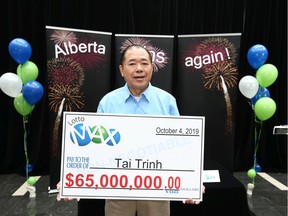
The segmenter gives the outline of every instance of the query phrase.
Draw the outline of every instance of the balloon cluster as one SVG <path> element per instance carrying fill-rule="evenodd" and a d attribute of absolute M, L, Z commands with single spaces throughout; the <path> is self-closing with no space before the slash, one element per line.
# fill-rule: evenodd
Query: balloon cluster
<path fill-rule="evenodd" d="M 273 116 L 276 110 L 276 104 L 272 98 L 270 98 L 270 91 L 266 88 L 274 83 L 278 76 L 278 71 L 276 67 L 272 64 L 265 63 L 268 57 L 268 53 L 267 49 L 262 45 L 258 44 L 251 47 L 247 53 L 247 57 L 248 61 L 252 68 L 256 70 L 256 76 L 248 75 L 244 76 L 239 82 L 239 90 L 246 98 L 251 99 L 251 103 L 257 117 L 261 121 L 267 120 Z"/>
<path fill-rule="evenodd" d="M 276 104 L 274 100 L 270 97 L 270 93 L 267 87 L 271 86 L 276 80 L 278 76 L 278 71 L 276 67 L 272 64 L 266 63 L 268 56 L 268 51 L 265 46 L 260 44 L 256 44 L 249 49 L 247 53 L 247 58 L 248 62 L 253 69 L 257 71 L 255 76 L 249 75 L 243 77 L 239 82 L 239 90 L 244 96 L 250 100 L 251 107 L 254 110 L 255 122 L 260 125 L 259 130 L 257 136 L 257 131 L 255 126 L 255 142 L 254 163 L 253 168 L 249 169 L 247 173 L 249 178 L 253 179 L 253 185 L 257 172 L 261 172 L 261 166 L 257 162 L 256 156 L 260 138 L 261 134 L 261 130 L 263 121 L 267 120 L 273 116 L 276 111 Z"/>
<path fill-rule="evenodd" d="M 32 51 L 30 44 L 25 40 L 20 38 L 16 38 L 11 41 L 9 45 L 9 52 L 11 56 L 19 65 L 17 68 L 17 74 L 10 72 L 4 73 L 0 78 L 0 87 L 3 92 L 7 95 L 14 98 L 14 106 L 17 112 L 23 116 L 27 116 L 33 110 L 35 105 L 40 101 L 44 93 L 44 89 L 42 85 L 36 79 L 38 76 L 38 67 L 31 61 L 29 61 Z"/>
<path fill-rule="evenodd" d="M 8 49 L 11 57 L 19 64 L 17 68 L 17 74 L 12 72 L 8 72 L 3 74 L 0 78 L 0 87 L 3 92 L 10 97 L 14 98 L 14 107 L 18 113 L 23 116 L 24 130 L 24 147 L 26 159 L 26 172 L 27 182 L 30 186 L 32 181 L 31 178 L 33 177 L 28 178 L 28 172 L 32 172 L 32 167 L 29 163 L 27 151 L 26 134 L 26 128 L 25 126 L 28 120 L 28 116 L 33 110 L 35 106 L 42 98 L 44 94 L 44 89 L 42 85 L 36 80 L 39 72 L 36 64 L 29 60 L 32 54 L 32 49 L 29 43 L 25 40 L 21 38 L 14 38 L 9 44 Z"/>

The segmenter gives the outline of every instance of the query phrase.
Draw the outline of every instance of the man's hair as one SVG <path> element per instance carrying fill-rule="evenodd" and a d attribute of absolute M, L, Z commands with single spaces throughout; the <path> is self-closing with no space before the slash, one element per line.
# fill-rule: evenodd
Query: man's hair
<path fill-rule="evenodd" d="M 140 45 L 134 44 L 127 46 L 123 51 L 120 56 L 120 63 L 122 66 L 125 58 L 126 52 L 130 49 L 134 47 L 137 48 L 141 48 L 147 51 L 147 52 L 149 56 L 150 61 L 152 64 L 152 56 L 150 52 L 144 47 Z"/>

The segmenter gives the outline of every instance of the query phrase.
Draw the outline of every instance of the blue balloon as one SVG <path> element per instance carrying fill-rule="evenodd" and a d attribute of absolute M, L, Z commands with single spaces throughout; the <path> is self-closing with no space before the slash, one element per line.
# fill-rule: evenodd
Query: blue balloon
<path fill-rule="evenodd" d="M 33 80 L 28 82 L 23 86 L 22 91 L 23 96 L 27 103 L 32 106 L 39 102 L 42 98 L 44 93 L 44 89 L 42 85 L 37 81 Z"/>
<path fill-rule="evenodd" d="M 252 104 L 255 105 L 257 101 L 258 100 L 263 97 L 270 97 L 270 92 L 267 88 L 259 86 L 258 90 L 255 96 L 252 98 L 251 99 Z"/>
<path fill-rule="evenodd" d="M 9 45 L 8 49 L 11 56 L 17 63 L 22 64 L 23 64 L 29 60 L 32 54 L 32 49 L 29 43 L 25 40 L 21 38 L 15 38 L 17 39 L 13 39 L 9 44 Z"/>
<path fill-rule="evenodd" d="M 258 164 L 256 164 L 254 169 L 255 169 L 256 172 L 261 172 L 262 170 L 261 166 Z"/>
<path fill-rule="evenodd" d="M 253 69 L 257 69 L 256 70 L 266 62 L 268 58 L 268 51 L 265 46 L 264 46 L 260 44 L 256 44 L 249 49 L 247 53 L 247 58 L 250 65 Z"/>
<path fill-rule="evenodd" d="M 33 166 L 34 165 L 28 164 L 26 166 L 26 171 L 29 172 L 33 171 Z"/>

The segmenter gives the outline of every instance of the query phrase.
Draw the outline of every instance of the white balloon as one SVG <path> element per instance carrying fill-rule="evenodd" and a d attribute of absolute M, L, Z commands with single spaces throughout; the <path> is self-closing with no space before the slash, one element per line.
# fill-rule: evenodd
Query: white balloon
<path fill-rule="evenodd" d="M 6 72 L 8 73 L 4 73 L 0 78 L 0 87 L 3 92 L 7 95 L 14 98 L 20 95 L 23 86 L 21 78 L 16 74 L 11 72 Z"/>
<path fill-rule="evenodd" d="M 254 97 L 257 93 L 258 92 L 259 84 L 257 80 L 254 76 L 248 75 L 242 78 L 239 83 L 239 89 L 242 94 L 246 97 L 250 99 Z"/>

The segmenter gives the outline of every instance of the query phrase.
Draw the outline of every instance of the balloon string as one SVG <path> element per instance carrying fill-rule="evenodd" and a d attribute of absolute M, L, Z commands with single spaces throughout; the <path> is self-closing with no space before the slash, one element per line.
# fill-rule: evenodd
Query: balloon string
<path fill-rule="evenodd" d="M 260 141 L 262 130 L 263 121 L 258 121 L 256 117 L 256 114 L 255 117 L 255 123 L 259 125 L 255 125 L 255 142 L 254 159 L 253 167 L 254 171 L 257 164 L 257 153 Z M 253 178 L 253 185 L 255 182 L 255 178 Z"/>
<path fill-rule="evenodd" d="M 20 64 L 20 77 L 22 82 L 23 82 L 22 71 L 22 64 Z"/>
<path fill-rule="evenodd" d="M 23 120 L 24 136 L 24 150 L 26 162 L 26 166 L 25 168 L 26 174 L 26 178 L 28 181 L 29 166 L 29 162 L 27 146 L 27 130 L 26 125 L 28 122 L 28 116 L 26 115 L 27 116 L 23 116 Z M 20 77 L 23 82 L 22 73 L 22 64 L 20 64 Z M 22 107 L 24 110 L 24 99 L 23 97 L 22 103 Z M 25 112 L 25 110 L 22 111 Z"/>
<path fill-rule="evenodd" d="M 26 125 L 28 121 L 28 116 L 23 116 L 23 120 L 24 136 L 24 150 L 26 162 L 26 178 L 28 181 L 28 175 L 29 169 L 28 171 L 29 160 L 28 156 L 27 143 L 27 132 Z"/>

